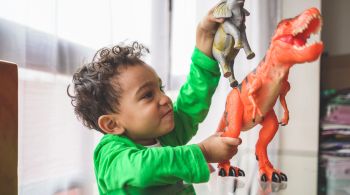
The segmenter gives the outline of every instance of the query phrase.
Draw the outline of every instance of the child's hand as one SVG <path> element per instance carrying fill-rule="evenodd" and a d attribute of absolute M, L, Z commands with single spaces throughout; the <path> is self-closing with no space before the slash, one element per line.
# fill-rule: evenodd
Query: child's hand
<path fill-rule="evenodd" d="M 221 138 L 220 133 L 211 136 L 205 140 L 198 144 L 202 151 L 208 163 L 216 163 L 224 161 L 229 160 L 237 153 L 237 148 L 241 143 L 241 139 L 239 138 L 222 137 Z"/>
<path fill-rule="evenodd" d="M 224 22 L 224 18 L 216 18 L 213 16 L 213 12 L 216 6 L 217 5 L 215 5 L 200 22 L 197 27 L 196 38 L 196 47 L 208 56 L 212 58 L 212 46 L 214 39 L 215 33 L 219 25 L 219 23 L 223 23 Z"/>

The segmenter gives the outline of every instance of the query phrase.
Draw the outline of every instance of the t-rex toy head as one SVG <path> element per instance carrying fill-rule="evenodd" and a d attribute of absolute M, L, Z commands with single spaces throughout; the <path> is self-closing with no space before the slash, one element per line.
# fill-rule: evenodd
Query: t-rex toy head
<path fill-rule="evenodd" d="M 278 25 L 272 40 L 270 48 L 271 53 L 274 59 L 275 63 L 279 63 L 292 65 L 298 63 L 310 62 L 315 60 L 319 57 L 323 50 L 323 42 L 318 42 L 310 44 L 307 41 L 311 34 L 315 34 L 319 32 L 321 28 L 322 24 L 322 19 L 319 10 L 316 8 L 310 8 L 299 15 L 293 18 L 282 20 Z"/>

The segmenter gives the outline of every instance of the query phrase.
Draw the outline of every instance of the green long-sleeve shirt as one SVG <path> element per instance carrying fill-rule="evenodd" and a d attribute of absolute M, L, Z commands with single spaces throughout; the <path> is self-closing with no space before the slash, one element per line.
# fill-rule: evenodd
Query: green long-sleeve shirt
<path fill-rule="evenodd" d="M 192 62 L 187 80 L 180 90 L 177 100 L 173 103 L 175 127 L 170 133 L 158 138 L 163 147 L 148 148 L 136 143 L 124 136 L 120 136 L 109 134 L 104 135 L 94 152 L 94 159 L 95 171 L 98 187 L 100 194 L 105 194 L 119 188 L 127 186 L 145 187 L 157 185 L 172 184 L 182 180 L 189 183 L 194 183 L 205 182 L 209 180 L 209 172 L 207 164 L 198 144 L 189 145 L 185 145 L 196 133 L 198 129 L 198 124 L 203 121 L 207 114 L 211 103 L 212 96 L 218 84 L 220 76 L 220 71 L 217 62 L 200 51 L 196 47 L 192 56 Z"/>

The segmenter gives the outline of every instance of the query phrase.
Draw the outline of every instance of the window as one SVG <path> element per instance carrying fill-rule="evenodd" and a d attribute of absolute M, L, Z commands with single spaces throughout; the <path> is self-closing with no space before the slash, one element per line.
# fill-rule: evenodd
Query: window
<path fill-rule="evenodd" d="M 69 98 L 66 93 L 66 88 L 71 79 L 71 75 L 78 65 L 89 60 L 97 49 L 123 41 L 130 41 L 137 40 L 147 46 L 151 46 L 152 10 L 153 0 L 147 0 L 142 1 L 136 0 L 121 1 L 107 0 L 77 0 L 73 1 L 65 0 L 16 0 L 10 1 L 0 0 L 0 40 L 1 44 L 0 53 L 0 59 L 15 62 L 20 66 L 19 73 L 19 168 L 19 194 L 53 194 L 73 187 L 84 189 L 83 191 L 92 193 L 95 180 L 92 161 L 94 147 L 101 135 L 95 131 L 90 131 L 83 127 L 74 114 Z"/>

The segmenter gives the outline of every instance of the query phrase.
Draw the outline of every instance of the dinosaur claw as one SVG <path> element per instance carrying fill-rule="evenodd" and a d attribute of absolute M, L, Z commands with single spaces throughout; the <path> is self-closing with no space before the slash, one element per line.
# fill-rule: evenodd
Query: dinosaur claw
<path fill-rule="evenodd" d="M 280 175 L 282 181 L 287 181 L 288 179 L 286 175 L 287 174 L 285 174 L 281 172 Z"/>
<path fill-rule="evenodd" d="M 238 176 L 245 176 L 245 174 L 243 170 L 239 169 L 238 172 Z"/>
<path fill-rule="evenodd" d="M 273 172 L 272 177 L 272 181 L 275 182 L 280 183 L 281 181 L 281 179 L 280 175 L 275 172 Z"/>
<path fill-rule="evenodd" d="M 229 169 L 229 176 L 233 176 L 236 177 L 236 175 L 235 171 L 231 166 Z"/>
<path fill-rule="evenodd" d="M 267 177 L 266 174 L 263 174 L 261 177 L 261 181 L 266 182 L 267 181 Z"/>
<path fill-rule="evenodd" d="M 225 171 L 222 167 L 219 171 L 218 175 L 223 177 L 226 176 L 227 176 Z"/>

